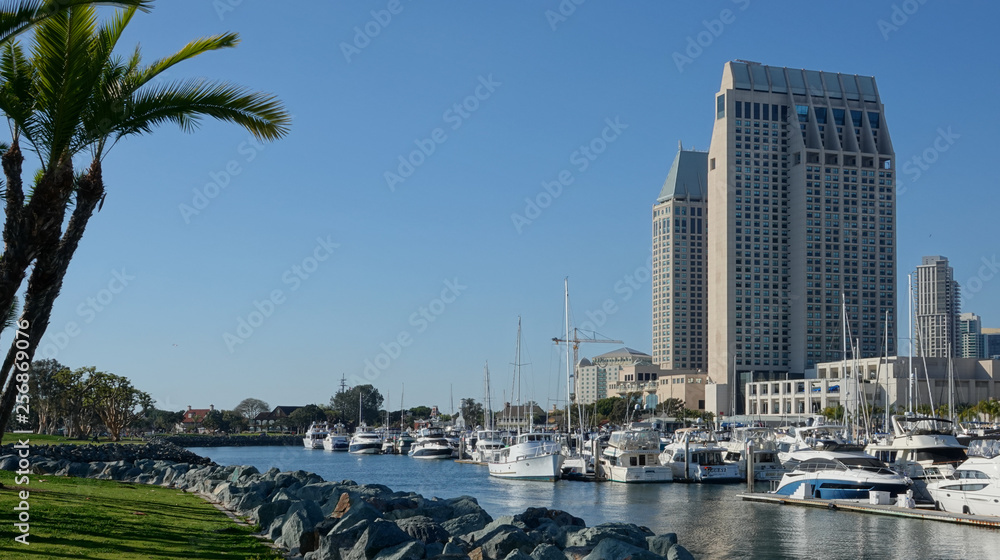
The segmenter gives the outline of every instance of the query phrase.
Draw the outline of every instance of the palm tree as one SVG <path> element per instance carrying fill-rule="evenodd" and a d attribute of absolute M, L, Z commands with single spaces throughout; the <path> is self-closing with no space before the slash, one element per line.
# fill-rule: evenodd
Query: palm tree
<path fill-rule="evenodd" d="M 4 190 L 5 208 L 5 219 L 3 232 L 4 252 L 0 260 L 0 309 L 9 309 L 41 242 L 54 242 L 52 231 L 55 224 L 61 224 L 65 211 L 65 204 L 59 204 L 60 198 L 53 173 L 35 187 L 27 206 L 21 180 L 21 166 L 23 158 L 18 141 L 22 124 L 18 120 L 31 112 L 34 98 L 22 96 L 33 82 L 30 75 L 17 75 L 13 77 L 9 74 L 4 76 L 2 97 L 7 101 L 17 99 L 17 103 L 0 106 L 11 122 L 13 141 L 10 146 L 3 145 L 2 166 L 8 181 Z M 97 4 L 124 6 L 147 11 L 152 0 L 127 0 L 113 1 L 91 0 L 22 0 L 4 3 L 0 10 L 0 49 L 8 49 L 17 35 L 41 23 L 63 14 L 69 9 Z M 25 70 L 23 66 L 7 70 Z M 69 99 L 71 92 L 65 91 L 64 96 Z M 0 385 L 5 381 L 0 376 Z"/>
<path fill-rule="evenodd" d="M 98 209 L 105 195 L 101 163 L 108 150 L 124 137 L 151 132 L 159 123 L 174 122 L 187 131 L 193 130 L 202 116 L 238 123 L 261 140 L 274 140 L 287 134 L 291 118 L 276 98 L 228 83 L 202 80 L 180 80 L 161 85 L 152 84 L 163 72 L 184 61 L 209 51 L 235 47 L 239 41 L 237 33 L 227 33 L 193 41 L 171 56 L 143 65 L 138 47 L 127 60 L 114 55 L 114 48 L 137 9 L 133 6 L 117 13 L 106 23 L 98 27 L 95 9 L 80 6 L 39 24 L 31 60 L 26 59 L 16 44 L 7 48 L 0 59 L 0 72 L 9 82 L 31 75 L 8 100 L 0 93 L 0 105 L 8 105 L 15 112 L 28 105 L 32 108 L 19 113 L 20 129 L 42 158 L 44 172 L 40 177 L 33 199 L 43 182 L 49 180 L 56 195 L 47 207 L 63 210 L 54 230 L 56 242 L 42 241 L 28 285 L 22 316 L 29 340 L 40 340 L 71 260 L 94 211 Z M 12 375 L 0 401 L 0 429 L 6 426 L 14 400 Z M 72 156 L 88 150 L 92 162 L 83 175 L 72 175 Z M 12 345 L 0 370 L 0 381 L 23 356 Z M 74 204 L 65 232 L 61 232 L 62 219 L 71 196 Z M 73 101 L 65 101 L 57 92 L 72 90 Z M 59 73 L 73 72 L 70 78 Z"/>

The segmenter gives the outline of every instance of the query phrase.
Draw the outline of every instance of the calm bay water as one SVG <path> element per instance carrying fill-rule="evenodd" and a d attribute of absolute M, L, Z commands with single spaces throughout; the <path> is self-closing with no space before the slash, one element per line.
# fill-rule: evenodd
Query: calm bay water
<path fill-rule="evenodd" d="M 528 507 L 544 507 L 563 510 L 584 519 L 589 526 L 607 522 L 626 522 L 647 526 L 658 534 L 672 532 L 698 559 L 733 558 L 788 559 L 814 558 L 983 559 L 1000 558 L 1000 530 L 962 526 L 945 523 L 818 509 L 745 502 L 737 498 L 745 485 L 706 485 L 677 483 L 642 485 L 558 481 L 554 483 L 502 480 L 490 477 L 485 467 L 445 461 L 420 461 L 405 456 L 355 455 L 292 447 L 219 447 L 189 449 L 224 465 L 253 465 L 262 472 L 274 466 L 283 471 L 302 470 L 316 473 L 330 481 L 349 479 L 364 484 L 383 484 L 394 490 L 418 492 L 426 497 L 448 498 L 471 494 L 493 517 L 519 513 Z"/>

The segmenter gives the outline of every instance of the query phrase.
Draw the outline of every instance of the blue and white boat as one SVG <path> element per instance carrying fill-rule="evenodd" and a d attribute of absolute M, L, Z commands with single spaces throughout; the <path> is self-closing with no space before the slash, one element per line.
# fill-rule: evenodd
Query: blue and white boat
<path fill-rule="evenodd" d="M 381 436 L 377 433 L 368 430 L 364 424 L 361 424 L 356 431 L 352 438 L 351 438 L 348 451 L 353 454 L 380 454 L 383 442 Z"/>
<path fill-rule="evenodd" d="M 421 429 L 415 442 L 411 445 L 408 455 L 413 458 L 418 459 L 447 459 L 452 457 L 453 449 L 446 438 L 442 429 L 433 427 L 427 427 Z"/>
<path fill-rule="evenodd" d="M 891 470 L 886 464 L 874 457 L 863 452 L 807 449 L 791 453 L 796 467 L 783 476 L 772 494 L 806 499 L 845 500 L 867 501 L 873 491 L 886 492 L 891 498 L 908 491 L 913 483 L 909 478 Z"/>

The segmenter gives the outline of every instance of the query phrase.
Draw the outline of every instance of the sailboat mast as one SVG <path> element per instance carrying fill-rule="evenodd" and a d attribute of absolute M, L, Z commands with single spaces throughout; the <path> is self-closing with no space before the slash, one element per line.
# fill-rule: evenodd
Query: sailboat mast
<path fill-rule="evenodd" d="M 888 385 L 889 387 L 889 380 L 895 378 L 889 376 L 888 367 L 888 309 L 885 313 L 884 333 L 884 356 L 885 366 L 887 374 L 886 381 L 885 416 L 885 422 L 883 430 L 888 431 L 890 425 L 889 398 Z"/>
<path fill-rule="evenodd" d="M 848 392 L 847 397 L 844 402 L 847 408 L 846 412 L 849 422 L 851 417 L 851 412 L 850 408 L 851 404 L 850 383 L 846 369 L 847 342 L 849 335 L 847 329 L 846 304 L 843 290 L 841 294 L 842 306 L 842 352 L 841 373 L 845 387 Z"/>
<path fill-rule="evenodd" d="M 914 409 L 915 376 L 913 368 L 913 299 L 912 274 L 908 274 L 908 289 L 909 341 L 908 347 L 910 356 L 908 361 L 909 365 L 909 391 L 908 412 L 913 413 Z"/>
<path fill-rule="evenodd" d="M 567 434 L 571 434 L 572 430 L 572 405 L 573 403 L 571 381 L 573 375 L 572 370 L 574 365 L 570 361 L 570 336 L 568 281 L 568 276 L 564 280 L 565 302 L 566 351 L 567 373 L 567 423 L 566 421 Z"/>

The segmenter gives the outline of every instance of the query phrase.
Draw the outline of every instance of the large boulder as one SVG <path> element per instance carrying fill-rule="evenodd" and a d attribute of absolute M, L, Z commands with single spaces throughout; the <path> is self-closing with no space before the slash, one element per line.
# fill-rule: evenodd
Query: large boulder
<path fill-rule="evenodd" d="M 258 523 L 261 528 L 268 528 L 276 518 L 286 513 L 293 502 L 287 500 L 281 501 L 274 501 L 263 504 L 249 516 Z"/>
<path fill-rule="evenodd" d="M 419 541 L 410 541 L 381 550 L 374 558 L 374 560 L 419 560 L 425 556 L 425 545 Z"/>
<path fill-rule="evenodd" d="M 483 530 L 489 524 L 494 520 L 484 511 L 477 513 L 471 513 L 441 522 L 441 526 L 453 536 L 463 535 Z"/>
<path fill-rule="evenodd" d="M 666 555 L 667 560 L 694 560 L 694 556 L 685 548 L 679 544 L 673 544 Z"/>
<path fill-rule="evenodd" d="M 346 554 L 342 556 L 343 560 L 371 560 L 382 550 L 393 547 L 412 540 L 410 536 L 401 530 L 395 523 L 381 519 L 371 522 L 358 539 L 353 548 Z"/>
<path fill-rule="evenodd" d="M 557 546 L 547 543 L 540 544 L 531 552 L 530 557 L 534 560 L 566 560 L 566 556 Z"/>
<path fill-rule="evenodd" d="M 482 550 L 484 558 L 491 560 L 500 560 L 506 558 L 513 550 L 519 550 L 528 555 L 534 548 L 536 543 L 520 528 L 510 525 L 504 525 L 497 528 L 487 537 L 483 539 L 479 545 Z"/>
<path fill-rule="evenodd" d="M 283 521 L 280 531 L 280 536 L 274 543 L 288 550 L 292 555 L 313 551 L 317 545 L 316 537 L 313 531 L 314 522 L 310 521 L 304 509 L 299 509 L 295 513 L 290 512 L 283 517 Z"/>
<path fill-rule="evenodd" d="M 394 521 L 398 527 L 411 537 L 425 544 L 436 542 L 446 543 L 450 538 L 450 534 L 431 518 L 423 516 L 415 516 Z"/>
<path fill-rule="evenodd" d="M 647 550 L 613 538 L 606 538 L 599 541 L 589 554 L 584 560 L 664 560 L 664 557 L 651 552 Z"/>
<path fill-rule="evenodd" d="M 632 524 L 620 523 L 606 523 L 594 527 L 581 529 L 570 533 L 566 536 L 566 547 L 594 547 L 601 541 L 607 539 L 616 539 L 642 549 L 648 549 L 646 536 L 653 536 L 652 532 L 647 529 Z"/>
<path fill-rule="evenodd" d="M 648 536 L 646 540 L 647 540 L 648 549 L 656 554 L 666 557 L 669 549 L 674 545 L 677 544 L 677 537 L 675 533 L 667 533 L 660 535 Z"/>

